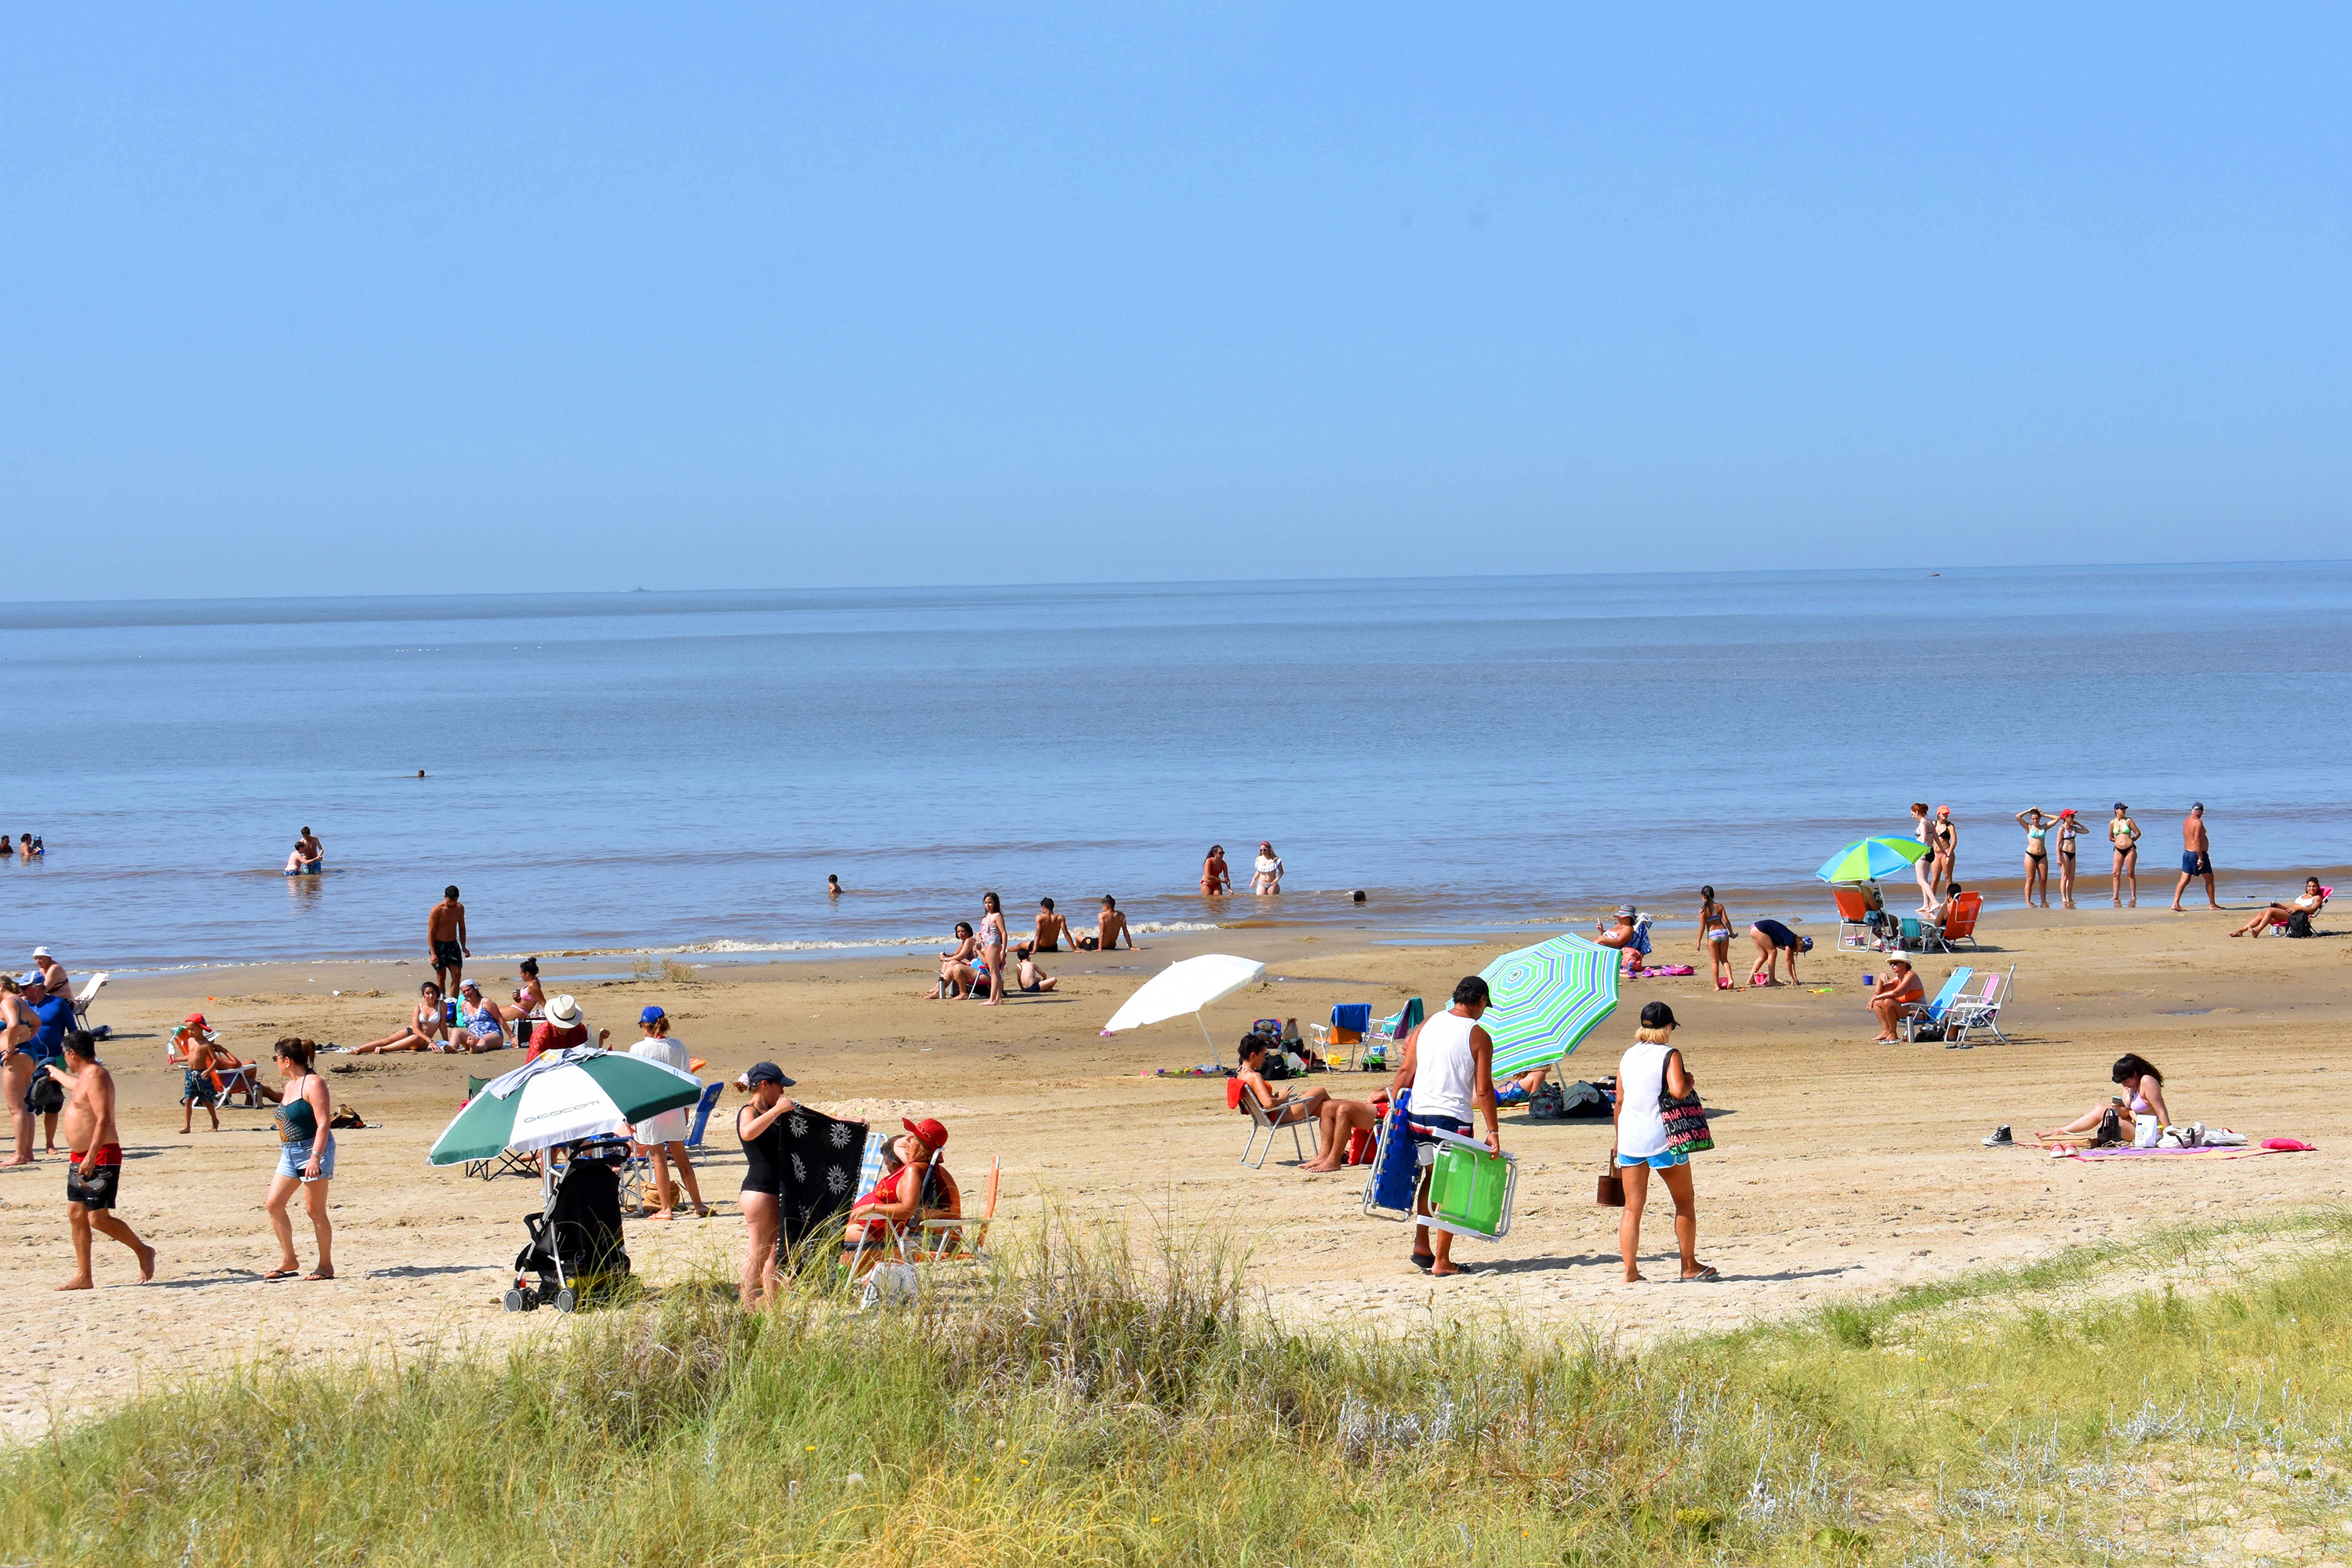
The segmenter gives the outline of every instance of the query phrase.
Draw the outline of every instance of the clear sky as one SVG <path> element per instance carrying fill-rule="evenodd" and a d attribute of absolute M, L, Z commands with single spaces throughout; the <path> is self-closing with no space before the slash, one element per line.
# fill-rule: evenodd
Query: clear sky
<path fill-rule="evenodd" d="M 16 7 L 0 37 L 0 503 L 13 563 L 0 598 L 971 582 L 2351 555 L 2352 13 L 2338 7 L 1303 5 L 400 6 Z"/>

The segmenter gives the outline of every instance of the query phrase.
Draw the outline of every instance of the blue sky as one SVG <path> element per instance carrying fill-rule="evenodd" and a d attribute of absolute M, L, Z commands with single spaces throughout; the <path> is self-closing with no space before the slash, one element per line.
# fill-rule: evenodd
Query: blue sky
<path fill-rule="evenodd" d="M 0 38 L 1 496 L 11 536 L 74 572 L 11 578 L 0 598 L 1280 576 L 2343 556 L 2352 479 L 2349 13 L 2316 7 L 1651 7 L 1326 5 L 492 8 L 20 8 Z"/>

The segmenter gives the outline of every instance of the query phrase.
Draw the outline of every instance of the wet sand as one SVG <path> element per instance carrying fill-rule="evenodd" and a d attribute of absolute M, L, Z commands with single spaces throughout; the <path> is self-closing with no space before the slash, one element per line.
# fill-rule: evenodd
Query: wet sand
<path fill-rule="evenodd" d="M 2138 1222 L 2341 1204 L 2348 1179 L 2333 1125 L 2352 1101 L 2352 915 L 2322 921 L 2348 934 L 2307 942 L 2230 940 L 2244 911 L 2168 913 L 2168 886 L 2137 910 L 1988 914 L 1979 953 L 1921 961 L 1931 990 L 1955 963 L 2019 969 L 2003 1045 L 1878 1047 L 1860 994 L 1879 956 L 1833 951 L 1833 928 L 1816 923 L 1804 988 L 1716 993 L 1698 976 L 1628 982 L 1620 1011 L 1570 1063 L 1570 1077 L 1612 1072 L 1640 1001 L 1667 998 L 1685 1022 L 1680 1039 L 1716 1116 L 1717 1152 L 1696 1162 L 1703 1254 L 1726 1278 L 1711 1287 L 1672 1285 L 1671 1227 L 1655 1209 L 1644 1239 L 1652 1284 L 1620 1282 L 1612 1212 L 1591 1202 L 1610 1128 L 1504 1113 L 1504 1147 L 1524 1160 L 1515 1228 L 1501 1245 L 1460 1244 L 1475 1276 L 1434 1282 L 1411 1268 L 1407 1227 L 1360 1215 L 1361 1173 L 1300 1173 L 1286 1134 L 1260 1171 L 1239 1163 L 1247 1123 L 1225 1110 L 1222 1082 L 1148 1076 L 1203 1060 L 1209 1048 L 1189 1018 L 1105 1039 L 1099 1026 L 1134 986 L 1175 957 L 1223 950 L 1265 960 L 1269 982 L 1209 1010 L 1224 1058 L 1255 1016 L 1321 1019 L 1336 1001 L 1370 1001 L 1379 1015 L 1416 993 L 1438 1006 L 1456 978 L 1547 930 L 1485 944 L 1395 943 L 1382 932 L 1265 926 L 1150 938 L 1139 952 L 1049 958 L 1062 989 L 994 1008 L 924 1001 L 930 960 L 906 954 L 707 968 L 690 984 L 615 977 L 611 957 L 548 961 L 549 990 L 571 989 L 622 1044 L 646 1002 L 661 1003 L 713 1077 L 775 1058 L 814 1106 L 870 1116 L 938 1115 L 952 1131 L 947 1162 L 974 1195 L 992 1158 L 1003 1162 L 1003 1221 L 1032 1225 L 1049 1200 L 1086 1221 L 1233 1229 L 1254 1244 L 1250 1273 L 1269 1308 L 1291 1320 L 1370 1322 L 1408 1333 L 1438 1312 L 1635 1336 L 1727 1325 L 2121 1234 Z M 224 1108 L 221 1131 L 179 1134 L 180 1071 L 163 1063 L 170 1025 L 200 1007 L 247 1058 L 285 1033 L 350 1043 L 390 1031 L 427 972 L 413 963 L 224 968 L 118 982 L 92 1011 L 116 1031 L 104 1051 L 121 1083 L 127 1162 L 120 1215 L 162 1250 L 157 1283 L 141 1288 L 129 1253 L 100 1237 L 94 1294 L 48 1296 L 69 1270 L 61 1154 L 0 1175 L 0 1234 L 21 1319 L 16 1373 L 0 1392 L 0 1431 L 22 1436 L 191 1368 L 283 1350 L 315 1358 L 475 1345 L 565 1331 L 555 1313 L 505 1314 L 499 1299 L 537 1188 L 427 1167 L 424 1152 L 463 1100 L 466 1078 L 511 1067 L 519 1056 L 322 1058 L 333 1093 L 373 1124 L 341 1135 L 332 1197 L 340 1279 L 263 1283 L 277 1251 L 259 1205 L 276 1152 L 265 1112 Z M 1979 1144 L 1992 1126 L 2050 1127 L 2105 1100 L 2112 1058 L 2131 1048 L 2162 1068 L 2176 1116 L 2319 1143 L 2320 1153 L 2081 1163 Z M 731 1091 L 716 1117 L 702 1179 L 720 1210 L 710 1221 L 630 1222 L 627 1245 L 654 1284 L 740 1255 Z M 1314 1080 L 1359 1099 L 1385 1079 L 1343 1073 Z M 1660 962 L 1689 962 L 1691 935 L 1660 931 Z M 491 961 L 473 972 L 510 989 L 513 964 Z M 309 1230 L 297 1207 L 298 1252 L 310 1262 Z"/>

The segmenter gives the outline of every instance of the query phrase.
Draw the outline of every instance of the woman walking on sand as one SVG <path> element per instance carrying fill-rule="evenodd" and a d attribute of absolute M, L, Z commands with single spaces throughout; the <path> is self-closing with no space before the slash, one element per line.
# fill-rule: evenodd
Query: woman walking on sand
<path fill-rule="evenodd" d="M 2037 889 L 2040 894 L 2040 908 L 2049 908 L 2049 832 L 2059 824 L 2059 819 L 2049 816 L 2037 806 L 2017 814 L 2015 819 L 2027 835 L 2024 851 L 2024 902 L 2027 908 L 2034 907 Z"/>
<path fill-rule="evenodd" d="M 1732 932 L 1727 909 L 1717 901 L 1715 889 L 1709 885 L 1701 888 L 1702 906 L 1699 922 L 1699 948 L 1709 955 L 1712 977 L 1717 990 L 1738 990 L 1733 979 L 1729 952 Z"/>
<path fill-rule="evenodd" d="M 1625 1282 L 1643 1282 L 1638 1264 L 1640 1234 L 1651 1173 L 1655 1171 L 1665 1184 L 1675 1208 L 1674 1228 L 1680 1257 L 1680 1279 L 1685 1282 L 1713 1282 L 1721 1279 L 1718 1270 L 1697 1260 L 1695 1194 L 1687 1154 L 1671 1152 L 1658 1102 L 1663 1093 L 1683 1098 L 1694 1093 L 1693 1082 L 1673 1038 L 1677 1024 L 1668 1005 L 1653 1001 L 1643 1008 L 1634 1044 L 1621 1058 L 1612 1160 L 1623 1184 L 1625 1203 L 1619 1227 L 1619 1242 Z"/>
<path fill-rule="evenodd" d="M 1934 879 L 1935 841 L 1929 818 L 1930 807 L 1926 802 L 1915 802 L 1910 805 L 1915 837 L 1928 852 L 1914 863 L 1915 876 L 1921 891 L 1920 914 L 1927 914 L 1937 901 L 1937 883 Z"/>
<path fill-rule="evenodd" d="M 2141 831 L 2130 816 L 2126 804 L 2117 802 L 2107 829 L 2113 851 L 2111 877 L 2111 901 L 2116 908 L 2124 908 L 2124 889 L 2128 882 L 2131 907 L 2137 908 L 2137 846 Z"/>
<path fill-rule="evenodd" d="M 264 1205 L 282 1253 L 277 1268 L 263 1277 L 268 1282 L 291 1278 L 299 1271 L 288 1207 L 294 1192 L 300 1189 L 314 1233 L 318 1260 L 315 1268 L 303 1278 L 315 1281 L 334 1279 L 328 1196 L 335 1163 L 335 1141 L 330 1126 L 332 1110 L 325 1084 L 312 1069 L 314 1045 L 307 1039 L 289 1037 L 277 1041 L 273 1059 L 284 1080 L 279 1107 L 272 1113 L 281 1138 L 280 1152 Z"/>

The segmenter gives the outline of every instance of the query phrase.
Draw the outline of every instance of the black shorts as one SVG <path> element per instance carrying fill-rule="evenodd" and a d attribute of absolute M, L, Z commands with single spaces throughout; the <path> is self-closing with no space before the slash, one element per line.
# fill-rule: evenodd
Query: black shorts
<path fill-rule="evenodd" d="M 461 969 L 464 956 L 460 943 L 454 942 L 436 941 L 434 944 L 434 964 L 436 969 Z"/>
<path fill-rule="evenodd" d="M 86 1182 L 81 1175 L 81 1162 L 75 1160 L 68 1163 L 67 1178 L 67 1200 L 68 1204 L 79 1204 L 91 1210 L 111 1210 L 118 1201 L 121 1166 L 118 1163 L 101 1164 Z"/>

